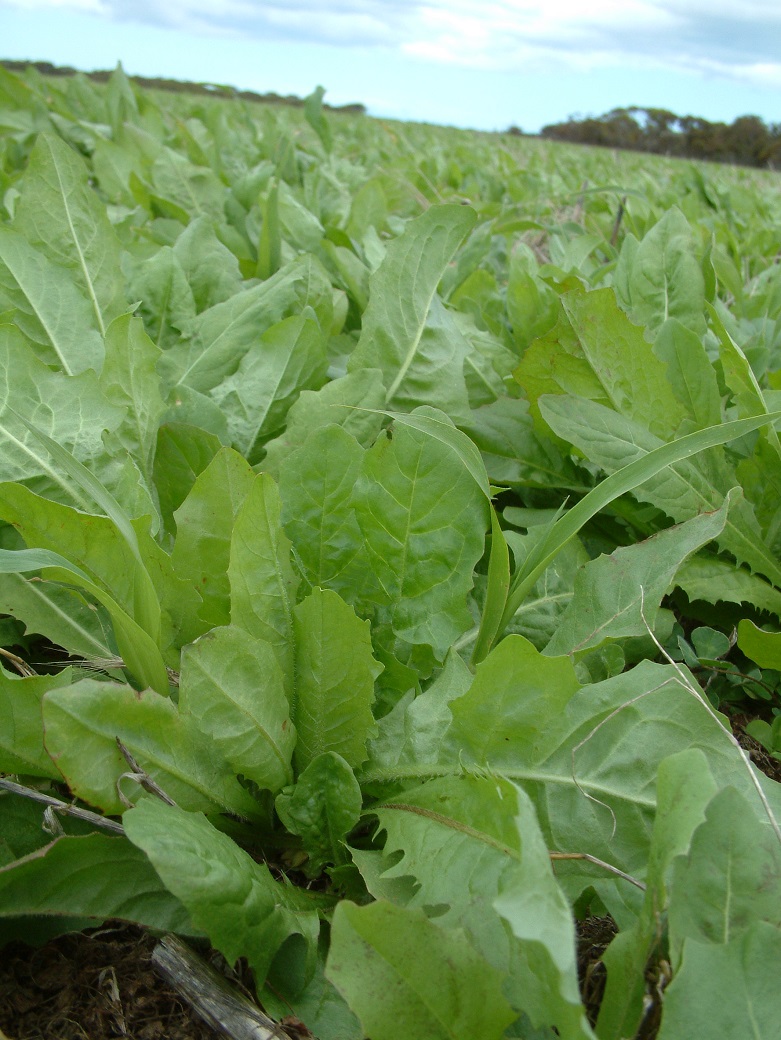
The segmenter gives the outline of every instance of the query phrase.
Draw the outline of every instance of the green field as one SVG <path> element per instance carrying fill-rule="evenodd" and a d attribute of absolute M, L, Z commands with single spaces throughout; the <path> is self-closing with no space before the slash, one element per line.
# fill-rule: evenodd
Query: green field
<path fill-rule="evenodd" d="M 208 941 L 231 962 L 246 957 L 268 1015 L 296 1015 L 319 1040 L 568 1040 L 777 1038 L 781 1011 L 781 367 L 781 179 L 778 174 L 325 112 L 318 90 L 299 108 L 139 90 L 117 69 L 107 84 L 0 70 L 0 752 L 0 940 L 40 940 L 114 917 Z M 615 934 L 599 964 L 578 965 L 575 936 L 607 917 Z M 79 808 L 43 828 L 36 793 Z"/>

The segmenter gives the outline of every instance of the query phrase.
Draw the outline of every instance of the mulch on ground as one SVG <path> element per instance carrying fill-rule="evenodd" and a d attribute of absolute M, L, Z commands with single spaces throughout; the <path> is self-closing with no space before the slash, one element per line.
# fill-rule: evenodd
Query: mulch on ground
<path fill-rule="evenodd" d="M 153 969 L 150 958 L 157 939 L 137 927 L 122 924 L 59 937 L 37 949 L 15 941 L 0 952 L 0 1028 L 8 1040 L 212 1040 L 219 1035 L 192 1012 Z"/>

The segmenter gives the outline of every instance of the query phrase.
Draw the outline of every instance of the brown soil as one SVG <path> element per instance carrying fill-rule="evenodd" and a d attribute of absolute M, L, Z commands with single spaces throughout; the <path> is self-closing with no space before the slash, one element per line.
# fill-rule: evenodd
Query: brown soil
<path fill-rule="evenodd" d="M 149 961 L 156 939 L 139 928 L 122 924 L 60 937 L 37 949 L 13 942 L 0 953 L 0 1039 L 17 1040 L 213 1040 L 219 1035 L 197 1017 L 159 977 Z"/>

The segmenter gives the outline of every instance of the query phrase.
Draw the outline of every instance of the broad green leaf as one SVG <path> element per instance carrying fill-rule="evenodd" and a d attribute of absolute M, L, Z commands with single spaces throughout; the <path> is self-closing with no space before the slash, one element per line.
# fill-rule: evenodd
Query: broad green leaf
<path fill-rule="evenodd" d="M 473 410 L 469 421 L 458 425 L 479 449 L 491 483 L 498 486 L 571 489 L 584 494 L 591 485 L 584 483 L 585 473 L 579 473 L 571 458 L 565 455 L 549 436 L 536 432 L 527 401 L 503 396 L 491 404 Z"/>
<path fill-rule="evenodd" d="M 671 959 L 675 969 L 680 963 L 682 947 L 691 939 L 699 943 L 726 944 L 761 920 L 781 930 L 781 843 L 761 811 L 734 788 L 729 787 L 717 792 L 705 810 L 705 819 L 695 831 L 687 854 L 675 861 L 671 886 L 669 918 Z"/>
<path fill-rule="evenodd" d="M 681 1037 L 697 1036 L 701 1040 L 731 1040 L 739 1036 L 759 1040 L 775 1040 L 781 1015 L 781 994 L 777 982 L 781 968 L 781 946 L 778 928 L 759 921 L 724 944 L 716 945 L 687 940 L 684 946 L 683 963 L 665 991 L 662 1022 L 658 1035 L 659 1040 L 677 1040 Z"/>
<path fill-rule="evenodd" d="M 308 856 L 307 871 L 317 877 L 326 863 L 339 864 L 347 859 L 344 840 L 359 820 L 362 806 L 361 790 L 348 763 L 339 754 L 329 751 L 312 760 L 299 776 L 295 786 L 282 791 L 275 800 L 276 811 L 287 830 L 300 836 Z"/>
<path fill-rule="evenodd" d="M 271 278 L 211 307 L 200 315 L 193 326 L 191 339 L 166 351 L 160 365 L 161 372 L 170 385 L 184 384 L 200 392 L 206 392 L 237 371 L 242 358 L 257 342 L 260 336 L 273 325 L 294 314 L 300 314 L 307 305 L 314 307 L 321 328 L 330 328 L 331 287 L 321 267 L 311 256 L 302 256 L 284 267 Z"/>
<path fill-rule="evenodd" d="M 249 464 L 232 449 L 222 448 L 197 475 L 185 498 L 174 513 L 176 538 L 171 555 L 171 562 L 177 575 L 188 581 L 199 591 L 202 601 L 199 616 L 211 627 L 226 625 L 230 622 L 230 586 L 228 577 L 231 537 L 235 520 L 255 479 Z M 201 465 L 199 456 L 195 465 Z M 188 466 L 190 474 L 194 471 Z"/>
<path fill-rule="evenodd" d="M 98 330 L 102 336 L 111 322 L 125 307 L 118 243 L 103 206 L 88 184 L 87 170 L 82 160 L 56 136 L 42 133 L 33 148 L 16 209 L 13 227 L 54 262 L 70 269 L 75 283 L 90 302 Z"/>
<path fill-rule="evenodd" d="M 265 979 L 275 954 L 288 937 L 297 935 L 302 937 L 314 959 L 319 929 L 318 910 L 328 908 L 334 902 L 330 897 L 309 892 L 275 880 L 265 864 L 256 862 L 230 838 L 213 827 L 204 816 L 148 799 L 124 815 L 123 822 L 129 839 L 145 852 L 166 887 L 187 909 L 195 926 L 207 934 L 212 944 L 232 964 L 241 956 L 247 957 L 259 988 Z"/>
<path fill-rule="evenodd" d="M 737 482 L 723 455 L 713 452 L 691 459 L 693 455 L 764 425 L 774 416 L 759 416 L 710 427 L 666 444 L 639 424 L 593 402 L 549 395 L 541 404 L 545 418 L 559 436 L 563 436 L 585 453 L 590 460 L 611 474 L 622 477 L 623 491 L 632 491 L 636 497 L 661 509 L 677 522 L 682 522 L 703 511 L 712 511 L 720 507 L 727 493 Z M 735 503 L 719 538 L 719 545 L 776 583 L 781 585 L 781 566 L 763 544 L 759 528 L 750 506 L 744 501 Z M 604 480 L 594 498 L 603 496 L 611 486 Z M 628 479 L 633 472 L 639 477 L 633 484 Z M 662 449 L 657 456 L 652 455 L 655 449 Z M 572 517 L 574 509 L 564 519 Z"/>
<path fill-rule="evenodd" d="M 440 410 L 424 404 L 409 414 L 393 412 L 387 413 L 395 423 L 423 433 L 442 444 L 452 452 L 470 474 L 487 499 L 491 500 L 492 494 L 488 478 L 481 455 L 469 437 L 456 427 L 448 416 Z"/>
<path fill-rule="evenodd" d="M 290 543 L 282 528 L 280 516 L 281 505 L 277 486 L 267 474 L 260 474 L 255 478 L 237 515 L 232 534 L 228 572 L 231 600 L 231 622 L 255 637 L 264 640 L 272 646 L 284 678 L 289 696 L 293 691 L 294 663 L 293 612 L 299 579 L 294 572 L 290 559 Z"/>
<path fill-rule="evenodd" d="M 74 589 L 70 589 L 55 583 L 38 579 L 27 579 L 20 574 L 2 573 L 0 577 L 0 613 L 11 615 L 24 623 L 28 633 L 43 635 L 52 643 L 63 648 L 69 653 L 89 660 L 111 658 L 116 650 L 112 646 L 111 627 L 106 615 Z"/>
<path fill-rule="evenodd" d="M 569 701 L 580 687 L 570 658 L 542 656 L 524 637 L 512 635 L 505 638 L 477 668 L 475 678 L 467 694 L 450 704 L 453 721 L 450 736 L 474 763 L 490 761 L 492 749 L 499 747 L 509 732 L 536 747 L 550 723 L 551 717 L 564 712 Z"/>
<path fill-rule="evenodd" d="M 487 517 L 485 497 L 459 458 L 443 443 L 402 423 L 392 435 L 383 435 L 365 455 L 362 472 L 357 481 L 353 501 L 374 574 L 383 591 L 382 599 L 396 634 L 412 643 L 429 643 L 442 658 L 451 644 L 470 624 L 465 598 L 472 585 L 473 568 L 482 554 Z"/>
<path fill-rule="evenodd" d="M 161 353 L 144 332 L 141 321 L 123 314 L 108 327 L 105 343 L 106 355 L 100 379 L 101 388 L 109 402 L 125 409 L 126 417 L 121 426 L 105 439 L 106 449 L 113 453 L 126 452 L 134 458 L 148 489 L 153 489 L 153 465 L 159 424 L 166 407 L 160 392 L 160 380 L 155 367 Z"/>
<path fill-rule="evenodd" d="M 125 666 L 141 684 L 163 693 L 168 693 L 168 674 L 157 643 L 135 621 L 104 588 L 94 583 L 83 570 L 57 553 L 43 548 L 9 551 L 0 549 L 0 574 L 21 574 L 46 569 L 45 577 L 51 580 L 74 584 L 86 591 L 105 607 L 111 618 L 118 647 Z"/>
<path fill-rule="evenodd" d="M 704 332 L 705 288 L 701 265 L 695 253 L 692 231 L 687 220 L 678 208 L 673 205 L 638 244 L 630 235 L 625 241 L 614 276 L 614 285 L 624 306 L 638 323 L 655 330 L 670 317 L 675 317 L 684 325 L 700 335 Z M 634 248 L 628 248 L 626 242 L 632 242 Z"/>
<path fill-rule="evenodd" d="M 156 641 L 160 636 L 160 606 L 149 574 L 141 558 L 137 532 L 118 505 L 114 512 L 121 526 L 109 517 L 88 514 L 37 496 L 20 484 L 0 483 L 0 516 L 17 529 L 30 548 L 41 548 L 58 553 L 84 571 L 95 582 L 103 586 L 126 612 Z"/>
<path fill-rule="evenodd" d="M 181 337 L 181 331 L 189 327 L 196 317 L 195 301 L 184 271 L 175 251 L 168 246 L 160 248 L 151 258 L 139 259 L 132 270 L 128 287 L 129 295 L 139 301 L 138 312 L 143 319 L 147 334 L 157 347 L 164 350 L 175 345 Z"/>
<path fill-rule="evenodd" d="M 164 525 L 172 535 L 176 526 L 172 515 L 182 504 L 191 490 L 197 477 L 208 465 L 220 449 L 221 443 L 218 437 L 199 427 L 184 423 L 168 422 L 159 427 L 154 462 L 154 478 Z"/>
<path fill-rule="evenodd" d="M 228 764 L 215 750 L 214 741 L 200 732 L 190 717 L 180 713 L 170 699 L 149 690 L 138 693 L 129 686 L 87 678 L 65 689 L 50 690 L 43 699 L 45 747 L 74 794 L 108 814 L 120 814 L 126 807 L 119 796 L 119 790 L 132 802 L 146 796 L 132 775 L 132 770 L 118 748 L 119 739 L 141 767 L 173 800 L 186 809 L 216 812 L 227 810 L 244 817 L 258 815 L 259 806 L 240 785 Z"/>
<path fill-rule="evenodd" d="M 524 639 L 508 636 L 477 669 L 473 685 L 465 695 L 449 704 L 454 723 L 440 740 L 437 759 L 417 762 L 401 758 L 386 765 L 369 761 L 358 776 L 363 786 L 378 782 L 415 784 L 429 777 L 461 774 L 465 768 L 487 769 L 521 785 L 532 799 L 550 850 L 587 852 L 641 880 L 647 868 L 650 830 L 656 803 L 655 789 L 658 764 L 667 756 L 692 747 L 703 749 L 717 785 L 735 785 L 754 804 L 758 803 L 754 782 L 722 725 L 700 701 L 683 687 L 678 669 L 645 662 L 618 676 L 578 688 L 570 659 L 541 657 Z M 603 870 L 582 863 L 567 866 L 567 893 L 575 894 L 591 883 L 621 921 L 625 921 L 628 882 L 613 879 Z M 772 785 L 765 783 L 766 794 L 777 813 L 781 800 Z M 408 744 L 413 720 L 407 716 L 405 740 Z M 498 700 L 492 695 L 498 681 Z"/>
<path fill-rule="evenodd" d="M 309 435 L 323 427 L 336 424 L 342 427 L 364 446 L 371 444 L 379 433 L 383 420 L 382 414 L 375 410 L 383 406 L 385 393 L 380 372 L 376 369 L 362 369 L 326 383 L 317 391 L 303 390 L 288 412 L 286 429 L 281 435 L 266 445 L 266 454 L 263 460 L 263 469 L 279 480 L 284 480 L 285 461 L 294 451 L 302 446 Z"/>
<path fill-rule="evenodd" d="M 514 375 L 527 392 L 533 414 L 538 414 L 540 396 L 546 394 L 573 394 L 608 407 L 646 427 L 657 436 L 666 440 L 675 435 L 685 415 L 684 409 L 674 393 L 663 362 L 656 357 L 641 328 L 631 323 L 619 308 L 611 289 L 601 289 L 589 293 L 571 292 L 562 297 L 563 316 L 555 329 L 530 347 Z"/>
<path fill-rule="evenodd" d="M 396 1040 L 400 1036 L 415 1040 L 471 1040 L 478 1035 L 483 1040 L 498 1040 L 516 1016 L 502 995 L 502 975 L 479 956 L 460 931 L 441 929 L 420 911 L 412 911 L 380 901 L 363 907 L 344 901 L 336 908 L 332 930 L 332 941 L 325 973 L 343 995 L 373 1040 Z"/>
<path fill-rule="evenodd" d="M 41 711 L 41 699 L 48 690 L 70 685 L 72 678 L 71 668 L 54 675 L 23 677 L 14 676 L 4 668 L 0 668 L 0 772 L 46 777 L 57 779 L 60 775 L 43 747 L 43 729 Z"/>
<path fill-rule="evenodd" d="M 280 1019 L 291 1013 L 307 1024 L 307 1028 L 321 1040 L 363 1040 L 364 1032 L 359 1022 L 335 987 L 325 976 L 325 965 L 329 942 L 326 934 L 321 933 L 317 960 L 312 974 L 306 958 L 306 951 L 290 943 L 283 946 L 274 962 L 265 987 L 259 995 L 260 1002 L 270 1016 Z"/>
<path fill-rule="evenodd" d="M 216 220 L 222 219 L 226 189 L 212 170 L 192 163 L 179 152 L 167 147 L 162 147 L 150 170 L 150 182 L 156 194 L 178 207 L 188 215 L 206 217 Z"/>
<path fill-rule="evenodd" d="M 125 919 L 150 928 L 192 935 L 198 934 L 185 908 L 165 887 L 145 855 L 125 838 L 96 834 L 81 836 L 63 836 L 21 860 L 0 867 L 0 918 L 30 915 L 58 918 L 67 915 L 76 915 L 100 923 L 107 918 Z"/>
<path fill-rule="evenodd" d="M 585 565 L 576 575 L 573 597 L 560 619 L 556 632 L 544 650 L 547 655 L 580 654 L 609 640 L 648 635 L 649 626 L 653 631 L 661 600 L 674 580 L 677 569 L 686 559 L 720 534 L 726 521 L 732 498 L 731 492 L 716 512 L 702 514 L 680 525 L 665 530 L 640 543 L 618 548 L 608 556 L 603 555 Z"/>
<path fill-rule="evenodd" d="M 676 585 L 685 592 L 690 601 L 701 600 L 711 603 L 749 603 L 760 609 L 781 616 L 781 592 L 757 575 L 752 575 L 747 569 L 736 567 L 732 561 L 718 557 L 701 556 L 688 559 L 676 573 Z"/>
<path fill-rule="evenodd" d="M 514 865 L 511 878 L 492 905 L 508 924 L 517 941 L 511 988 L 514 1005 L 521 1008 L 535 1026 L 550 1025 L 555 1027 L 558 1036 L 568 1038 L 593 1038 L 580 998 L 576 957 L 574 920 L 568 903 L 553 874 L 550 858 L 531 803 L 522 790 L 518 789 L 516 822 L 520 841 L 520 862 Z"/>
<path fill-rule="evenodd" d="M 407 226 L 403 235 L 389 244 L 385 258 L 370 280 L 370 300 L 363 318 L 360 341 L 349 362 L 350 372 L 362 368 L 381 368 L 387 389 L 386 404 L 413 406 L 428 402 L 452 414 L 469 412 L 463 373 L 464 352 L 458 353 L 453 323 L 440 301 L 434 302 L 438 284 L 455 251 L 475 224 L 475 212 L 465 206 L 434 206 Z"/>
<path fill-rule="evenodd" d="M 69 270 L 54 263 L 42 252 L 36 249 L 21 235 L 3 226 L 0 230 L 0 309 L 14 307 L 14 322 L 34 346 L 36 354 L 44 364 L 58 366 L 66 376 L 77 375 L 89 368 L 99 372 L 103 361 L 103 345 L 95 316 L 89 301 L 72 278 Z"/>
<path fill-rule="evenodd" d="M 374 697 L 374 681 L 383 668 L 373 657 L 369 622 L 358 619 L 352 609 L 333 591 L 314 588 L 308 597 L 293 609 L 293 635 L 295 647 L 295 681 L 291 712 L 298 736 L 294 752 L 295 769 L 300 773 L 325 752 L 336 752 L 352 767 L 360 765 L 366 758 L 366 739 L 373 734 L 374 724 L 371 708 Z"/>
<path fill-rule="evenodd" d="M 781 670 L 781 633 L 775 632 L 768 632 L 758 628 L 755 624 L 748 619 L 744 619 L 738 625 L 738 644 L 743 653 L 761 667 Z"/>
<path fill-rule="evenodd" d="M 363 465 L 364 450 L 344 427 L 329 424 L 314 431 L 300 447 L 289 455 L 280 469 L 279 482 L 283 506 L 282 517 L 286 531 L 305 570 L 305 575 L 311 584 L 334 590 L 351 602 L 370 601 L 375 593 L 362 535 L 352 503 L 353 490 Z"/>
<path fill-rule="evenodd" d="M 174 243 L 173 252 L 188 281 L 198 313 L 226 300 L 241 290 L 242 282 L 236 258 L 217 236 L 213 225 L 206 217 L 198 217 L 191 221 Z"/>
<path fill-rule="evenodd" d="M 438 759 L 443 739 L 452 721 L 449 703 L 467 692 L 473 680 L 473 673 L 454 649 L 446 657 L 442 670 L 425 691 L 413 699 L 408 698 L 401 699 L 390 712 L 379 720 L 377 737 L 367 743 L 372 766 L 389 768 L 399 763 L 409 766 L 435 763 Z"/>
<path fill-rule="evenodd" d="M 558 629 L 559 620 L 572 599 L 575 579 L 581 568 L 589 562 L 589 556 L 579 538 L 575 537 L 563 546 L 524 597 L 522 602 L 510 619 L 505 630 L 505 634 L 516 633 L 530 640 L 541 651 L 555 635 Z M 546 525 L 536 523 L 524 536 L 511 530 L 505 531 L 505 537 L 512 552 L 516 570 L 522 569 L 524 562 L 546 536 Z"/>
<path fill-rule="evenodd" d="M 66 502 L 74 502 L 86 510 L 93 504 L 80 488 L 72 483 L 55 463 L 50 453 L 19 416 L 25 416 L 34 420 L 36 429 L 46 434 L 81 461 L 90 464 L 105 483 L 105 473 L 116 475 L 111 462 L 106 460 L 102 432 L 115 430 L 125 418 L 123 411 L 108 402 L 100 390 L 96 374 L 89 369 L 73 378 L 52 370 L 36 357 L 31 345 L 12 326 L 0 325 L 0 440 L 2 444 L 0 471 L 4 480 L 24 481 Z"/>
<path fill-rule="evenodd" d="M 699 429 L 721 422 L 721 400 L 716 373 L 703 345 L 701 337 L 674 318 L 669 318 L 661 327 L 654 341 L 653 353 L 667 365 L 667 378 L 676 396 Z"/>
<path fill-rule="evenodd" d="M 243 356 L 237 370 L 212 391 L 212 397 L 228 415 L 228 429 L 232 444 L 252 464 L 258 462 L 262 453 L 262 443 L 282 427 L 287 411 L 302 389 L 317 389 L 325 380 L 327 361 L 323 336 L 312 311 L 308 314 L 293 316 L 271 326 Z"/>
<path fill-rule="evenodd" d="M 704 818 L 705 808 L 715 792 L 715 785 L 705 757 L 700 750 L 689 750 L 671 756 L 660 763 L 657 784 L 657 807 L 650 845 L 647 884 L 643 907 L 637 921 L 614 938 L 603 958 L 608 974 L 606 988 L 599 1011 L 598 1034 L 601 1040 L 615 1040 L 636 1034 L 642 1017 L 646 985 L 645 972 L 650 959 L 661 955 L 669 896 L 670 867 L 676 856 L 686 854 L 693 832 Z"/>
<path fill-rule="evenodd" d="M 292 723 L 282 675 L 271 647 L 237 627 L 215 628 L 184 649 L 182 657 L 179 706 L 182 714 L 192 717 L 200 731 L 208 736 L 235 773 L 249 779 L 262 790 L 278 791 L 293 779 L 291 759 L 297 733 Z"/>

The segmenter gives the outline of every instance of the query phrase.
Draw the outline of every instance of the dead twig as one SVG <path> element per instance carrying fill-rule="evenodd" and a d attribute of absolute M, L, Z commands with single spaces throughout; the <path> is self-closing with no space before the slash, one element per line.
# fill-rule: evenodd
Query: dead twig
<path fill-rule="evenodd" d="M 52 808 L 57 812 L 75 818 L 120 835 L 124 835 L 124 829 L 121 824 L 88 810 L 79 808 L 54 797 L 27 787 L 5 778 L 0 778 L 0 789 L 7 791 L 40 803 Z"/>
<path fill-rule="evenodd" d="M 278 1023 L 264 1014 L 255 1004 L 232 987 L 228 981 L 193 951 L 189 946 L 173 935 L 167 935 L 156 945 L 151 958 L 153 966 L 201 1018 L 231 1040 L 292 1040 L 290 1034 Z"/>

